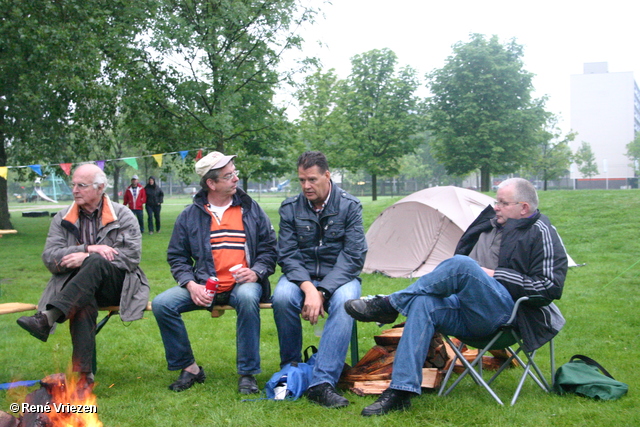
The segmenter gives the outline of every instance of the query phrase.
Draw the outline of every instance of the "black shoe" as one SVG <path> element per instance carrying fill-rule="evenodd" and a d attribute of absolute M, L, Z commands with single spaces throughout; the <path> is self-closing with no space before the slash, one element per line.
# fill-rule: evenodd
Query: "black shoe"
<path fill-rule="evenodd" d="M 32 316 L 24 316 L 20 317 L 17 321 L 18 325 L 29 332 L 31 335 L 44 342 L 48 340 L 52 327 L 49 325 L 47 317 L 42 312 L 38 312 Z"/>
<path fill-rule="evenodd" d="M 376 296 L 347 300 L 344 305 L 346 311 L 350 316 L 359 321 L 366 322 L 376 322 L 384 324 L 389 324 L 394 322 L 398 316 L 398 311 L 394 309 L 389 301 L 387 296 L 377 295 Z"/>
<path fill-rule="evenodd" d="M 414 393 L 406 391 L 392 389 L 388 388 L 382 394 L 375 402 L 362 410 L 361 414 L 362 416 L 383 415 L 391 411 L 408 409 L 411 404 L 410 399 Z"/>
<path fill-rule="evenodd" d="M 202 367 L 198 365 L 199 371 L 198 375 L 193 374 L 183 369 L 178 379 L 173 383 L 169 387 L 170 390 L 178 392 L 183 391 L 191 387 L 195 382 L 202 383 L 205 381 L 206 377 L 205 373 Z"/>
<path fill-rule="evenodd" d="M 241 375 L 238 382 L 238 389 L 239 393 L 246 395 L 255 394 L 259 393 L 259 389 L 257 383 L 257 381 L 253 375 Z"/>
<path fill-rule="evenodd" d="M 329 408 L 339 408 L 349 406 L 349 401 L 338 393 L 332 385 L 328 383 L 323 383 L 309 388 L 305 393 L 308 400 L 310 401 Z"/>

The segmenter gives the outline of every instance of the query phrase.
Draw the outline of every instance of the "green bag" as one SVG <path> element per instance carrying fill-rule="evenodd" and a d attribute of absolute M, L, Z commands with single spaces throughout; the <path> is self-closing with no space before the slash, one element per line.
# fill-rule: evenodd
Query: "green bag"
<path fill-rule="evenodd" d="M 581 355 L 573 355 L 569 362 L 563 365 L 556 371 L 553 389 L 557 394 L 574 393 L 582 396 L 605 400 L 616 400 L 628 392 L 628 385 L 616 380 L 599 364 L 591 358 Z"/>

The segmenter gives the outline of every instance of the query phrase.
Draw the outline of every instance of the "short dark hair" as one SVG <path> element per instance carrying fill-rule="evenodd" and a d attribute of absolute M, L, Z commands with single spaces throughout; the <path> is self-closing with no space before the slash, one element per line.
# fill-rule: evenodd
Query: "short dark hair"
<path fill-rule="evenodd" d="M 297 164 L 297 168 L 308 169 L 314 166 L 318 166 L 322 174 L 328 170 L 329 170 L 328 162 L 326 156 L 322 152 L 318 151 L 308 151 L 303 153 L 299 156 Z"/>
<path fill-rule="evenodd" d="M 201 178 L 200 183 L 201 188 L 208 192 L 209 188 L 206 181 L 210 179 L 217 183 L 219 177 L 220 171 L 222 169 L 211 169 Z"/>

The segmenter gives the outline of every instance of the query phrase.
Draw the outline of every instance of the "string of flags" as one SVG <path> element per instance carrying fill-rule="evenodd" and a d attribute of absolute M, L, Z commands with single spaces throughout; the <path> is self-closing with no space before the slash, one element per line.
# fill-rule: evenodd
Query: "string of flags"
<path fill-rule="evenodd" d="M 159 167 L 162 167 L 164 155 L 179 154 L 182 160 L 185 159 L 190 150 L 184 150 L 180 151 L 134 157 L 129 157 L 116 159 L 98 160 L 93 162 L 104 171 L 105 162 L 122 161 L 136 170 L 138 170 L 137 158 L 153 157 Z M 42 177 L 42 168 L 45 167 L 59 166 L 68 177 L 71 173 L 71 168 L 73 163 L 60 163 L 56 164 L 42 165 L 38 164 L 18 166 L 4 166 L 0 167 L 0 176 L 6 180 L 8 175 L 8 170 L 12 168 L 29 168 L 38 175 Z M 198 161 L 202 156 L 202 149 L 198 149 L 195 160 Z"/>

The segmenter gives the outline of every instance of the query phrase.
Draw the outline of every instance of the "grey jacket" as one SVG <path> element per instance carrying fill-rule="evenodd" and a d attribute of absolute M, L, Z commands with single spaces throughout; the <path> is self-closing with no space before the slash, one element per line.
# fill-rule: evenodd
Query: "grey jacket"
<path fill-rule="evenodd" d="M 286 199 L 280 206 L 280 222 L 278 244 L 278 262 L 288 280 L 299 285 L 305 281 L 319 280 L 318 286 L 331 294 L 339 287 L 357 278 L 362 269 L 367 251 L 367 247 L 362 219 L 362 207 L 359 200 L 337 186 L 332 181 L 332 191 L 328 203 L 319 216 L 311 208 L 307 199 L 302 194 Z"/>
<path fill-rule="evenodd" d="M 118 253 L 112 262 L 118 268 L 125 271 L 125 275 L 120 302 L 120 316 L 123 321 L 131 321 L 141 319 L 149 297 L 149 285 L 145 275 L 139 266 L 141 255 L 141 235 L 137 220 L 130 210 L 123 205 L 111 202 L 107 195 L 103 195 L 103 202 L 102 213 L 96 239 L 96 244 L 107 245 L 117 249 Z M 39 309 L 44 309 L 48 302 L 52 300 L 70 278 L 74 270 L 59 266 L 60 262 L 65 255 L 77 252 L 84 252 L 84 245 L 80 243 L 79 224 L 79 208 L 75 203 L 57 213 L 51 223 L 42 257 L 44 264 L 53 275 L 49 281 L 38 304 Z"/>

